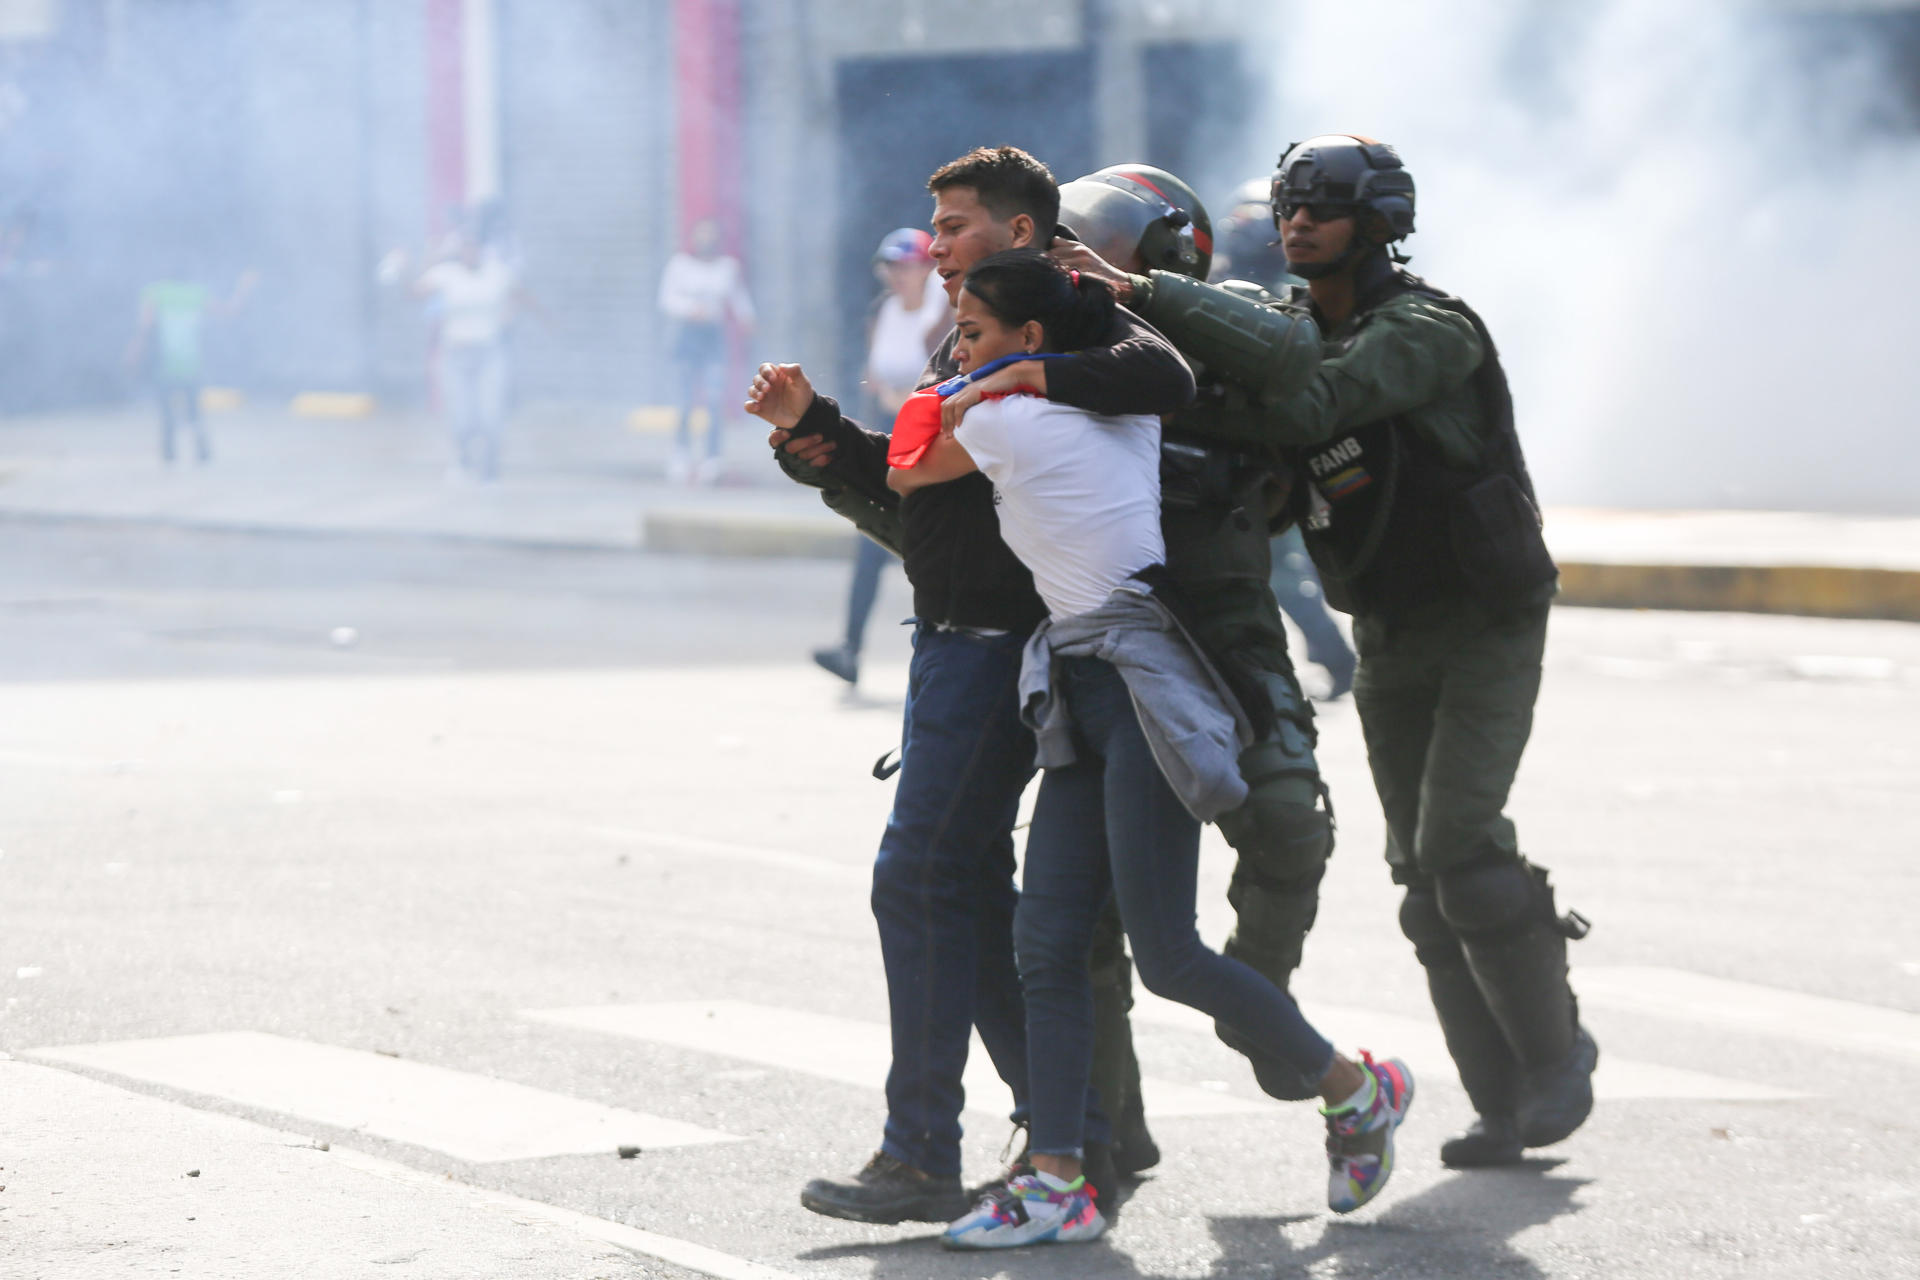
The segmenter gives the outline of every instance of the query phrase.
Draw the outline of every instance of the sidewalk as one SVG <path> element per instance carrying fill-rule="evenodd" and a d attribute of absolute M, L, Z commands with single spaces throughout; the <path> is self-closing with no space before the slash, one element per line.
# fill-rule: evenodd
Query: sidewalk
<path fill-rule="evenodd" d="M 0 420 L 0 519 L 68 519 L 331 536 L 419 537 L 528 546 L 751 556 L 845 557 L 856 536 L 809 491 L 786 482 L 769 461 L 756 423 L 733 423 L 727 436 L 728 482 L 709 490 L 670 485 L 663 479 L 672 438 L 659 430 L 638 431 L 618 409 L 537 407 L 518 415 L 507 437 L 503 480 L 483 487 L 447 481 L 446 448 L 434 423 L 422 414 L 385 413 L 362 419 L 311 419 L 276 409 L 247 409 L 210 416 L 216 460 L 207 466 L 159 464 L 150 412 L 143 406 L 118 411 Z M 1653 512 L 1559 508 L 1547 512 L 1547 537 L 1562 568 L 1562 603 L 1606 606 L 1775 612 L 1920 621 L 1920 519 L 1735 511 Z"/>
<path fill-rule="evenodd" d="M 515 1280 L 580 1280 L 617 1275 L 664 1280 L 792 1280 L 780 1271 L 627 1226 L 460 1183 L 241 1119 L 128 1091 L 81 1075 L 0 1056 L 0 1132 L 5 1134 L 0 1180 L 0 1231 L 7 1275 L 29 1280 L 81 1280 L 93 1276 L 172 1273 L 204 1280 L 242 1280 L 295 1275 L 311 1280 L 354 1280 L 389 1268 L 418 1280 L 511 1277 Z"/>

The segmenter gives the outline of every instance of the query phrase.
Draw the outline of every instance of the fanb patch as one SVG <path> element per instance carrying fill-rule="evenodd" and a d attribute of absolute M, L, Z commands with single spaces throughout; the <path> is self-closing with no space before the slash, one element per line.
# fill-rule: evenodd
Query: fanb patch
<path fill-rule="evenodd" d="M 1356 465 L 1337 473 L 1321 482 L 1321 487 L 1329 501 L 1339 501 L 1372 483 L 1373 476 L 1362 467 Z"/>
<path fill-rule="evenodd" d="M 1310 456 L 1308 466 L 1320 491 L 1331 501 L 1340 501 L 1372 483 L 1373 475 L 1360 463 L 1365 450 L 1356 437 L 1349 436 Z"/>

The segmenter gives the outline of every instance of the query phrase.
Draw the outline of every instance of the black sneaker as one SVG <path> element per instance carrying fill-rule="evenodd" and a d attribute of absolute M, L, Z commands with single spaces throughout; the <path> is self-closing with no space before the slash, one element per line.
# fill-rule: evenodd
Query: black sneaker
<path fill-rule="evenodd" d="M 1517 1164 L 1524 1155 L 1517 1120 L 1511 1115 L 1479 1115 L 1465 1133 L 1444 1142 L 1440 1148 L 1440 1158 L 1443 1164 L 1451 1168 L 1476 1168 Z"/>
<path fill-rule="evenodd" d="M 1598 1062 L 1598 1045 L 1584 1026 L 1576 1026 L 1573 1046 L 1566 1059 L 1557 1065 L 1527 1072 L 1518 1115 L 1519 1137 L 1526 1148 L 1545 1147 L 1567 1138 L 1585 1122 L 1593 1106 L 1592 1075 Z"/>
<path fill-rule="evenodd" d="M 813 651 L 812 659 L 820 667 L 850 684 L 857 684 L 859 663 L 857 652 L 843 645 Z"/>
<path fill-rule="evenodd" d="M 972 1203 L 956 1176 L 938 1177 L 924 1173 L 882 1152 L 876 1152 L 864 1168 L 849 1181 L 814 1179 L 803 1189 L 800 1198 L 803 1207 L 825 1216 L 889 1226 L 904 1221 L 947 1223 L 964 1215 Z"/>

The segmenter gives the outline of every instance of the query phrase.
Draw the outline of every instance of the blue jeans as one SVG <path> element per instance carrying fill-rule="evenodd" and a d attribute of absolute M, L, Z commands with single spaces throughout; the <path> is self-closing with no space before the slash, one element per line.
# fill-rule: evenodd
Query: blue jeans
<path fill-rule="evenodd" d="M 722 383 L 724 379 L 727 356 L 726 332 L 722 324 L 683 322 L 676 338 L 673 355 L 680 366 L 681 390 L 680 414 L 676 431 L 676 448 L 687 454 L 692 453 L 691 416 L 696 404 L 708 409 L 706 457 L 720 457 L 723 404 Z"/>
<path fill-rule="evenodd" d="M 1077 762 L 1045 773 L 1029 835 L 1023 887 L 1014 926 L 1018 964 L 1026 995 L 1032 1153 L 1080 1156 L 1085 1144 L 1081 1115 L 1092 1055 L 1092 1004 L 1087 963 L 1094 928 L 1110 891 L 1115 895 L 1139 977 L 1149 991 L 1205 1012 L 1235 1029 L 1258 1050 L 1284 1059 L 1315 1081 L 1325 1073 L 1334 1053 L 1288 995 L 1252 968 L 1208 949 L 1198 937 L 1195 920 L 1199 827 L 1164 779 L 1139 726 L 1126 685 L 1115 667 L 1096 658 L 1072 658 L 1056 665 L 1056 691 L 1064 695 L 1075 723 Z"/>
<path fill-rule="evenodd" d="M 894 555 L 864 535 L 856 539 L 856 553 L 848 605 L 848 612 L 844 643 L 847 649 L 856 654 L 862 650 L 866 628 L 877 597 L 881 572 Z"/>
<path fill-rule="evenodd" d="M 948 1177 L 959 1172 L 964 1069 L 975 1025 L 998 1071 L 1013 1093 L 1018 1120 L 1026 1111 L 1025 1012 L 1013 957 L 1012 926 L 1017 898 L 1012 831 L 1021 792 L 1034 771 L 1034 740 L 1018 718 L 1016 687 L 1024 636 L 981 637 L 920 625 L 915 632 L 895 802 L 875 865 L 872 895 L 888 985 L 893 1056 L 886 1087 L 888 1116 L 881 1150 L 929 1174 Z"/>

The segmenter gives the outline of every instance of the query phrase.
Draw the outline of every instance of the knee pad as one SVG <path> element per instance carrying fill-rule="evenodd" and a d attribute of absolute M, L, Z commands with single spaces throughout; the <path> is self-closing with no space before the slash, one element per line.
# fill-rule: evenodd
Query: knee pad
<path fill-rule="evenodd" d="M 1459 957 L 1458 939 L 1441 913 L 1436 892 L 1429 888 L 1415 887 L 1408 890 L 1399 908 L 1399 922 L 1402 932 L 1415 947 L 1416 957 L 1424 967 Z"/>
<path fill-rule="evenodd" d="M 1296 890 L 1310 888 L 1319 881 L 1333 846 L 1333 829 L 1329 814 L 1312 804 L 1289 800 L 1262 804 L 1256 792 L 1238 809 L 1220 820 L 1222 832 L 1238 855 L 1235 879 L 1265 888 Z"/>
<path fill-rule="evenodd" d="M 1519 857 L 1485 860 L 1443 872 L 1435 877 L 1435 893 L 1439 915 L 1454 932 L 1461 935 L 1494 935 L 1522 928 L 1541 911 L 1543 880 Z"/>

